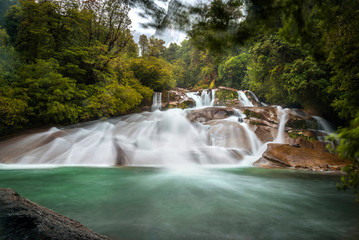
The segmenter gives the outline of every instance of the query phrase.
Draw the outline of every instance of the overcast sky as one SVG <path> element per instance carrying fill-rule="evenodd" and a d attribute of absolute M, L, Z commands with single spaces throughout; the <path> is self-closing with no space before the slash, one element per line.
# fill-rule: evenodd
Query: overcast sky
<path fill-rule="evenodd" d="M 154 35 L 156 31 L 156 29 L 152 28 L 145 28 L 140 24 L 147 23 L 151 20 L 144 18 L 140 17 L 138 13 L 142 10 L 134 8 L 129 12 L 129 16 L 132 22 L 131 26 L 131 30 L 134 36 L 135 41 L 138 42 L 139 38 L 140 35 L 144 34 L 148 37 L 150 37 Z M 186 34 L 175 30 L 167 29 L 162 36 L 155 36 L 156 38 L 160 38 L 166 41 L 166 46 L 167 46 L 172 42 L 180 43 L 181 42 L 186 38 Z M 165 3 L 161 1 L 155 0 L 155 3 L 167 10 L 169 1 Z"/>

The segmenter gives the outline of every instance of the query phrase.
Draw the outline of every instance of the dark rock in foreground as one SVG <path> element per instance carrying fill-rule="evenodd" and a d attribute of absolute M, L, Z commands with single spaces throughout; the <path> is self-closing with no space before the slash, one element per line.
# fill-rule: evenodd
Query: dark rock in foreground
<path fill-rule="evenodd" d="M 303 147 L 296 146 L 292 146 L 287 144 L 268 144 L 267 150 L 263 154 L 261 158 L 254 163 L 254 166 L 258 167 L 269 168 L 291 168 L 304 169 L 316 171 L 338 171 L 343 167 L 348 164 L 348 162 L 339 158 L 338 156 L 327 152 L 326 151 Z"/>
<path fill-rule="evenodd" d="M 0 239 L 10 240 L 22 239 L 20 240 L 35 239 L 39 240 L 46 239 L 69 239 L 73 240 L 80 239 L 92 240 L 109 239 L 109 238 L 96 233 L 82 225 L 78 222 L 57 213 L 30 201 L 24 198 L 11 189 L 5 188 L 0 188 Z"/>

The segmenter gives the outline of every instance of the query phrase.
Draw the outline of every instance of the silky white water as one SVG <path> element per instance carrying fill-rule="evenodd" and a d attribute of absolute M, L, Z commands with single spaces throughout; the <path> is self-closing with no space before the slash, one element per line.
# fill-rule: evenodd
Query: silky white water
<path fill-rule="evenodd" d="M 9 143 L 5 142 L 0 149 L 0 159 L 3 164 L 14 164 L 23 166 L 36 164 L 49 165 L 72 166 L 76 165 L 97 166 L 129 165 L 136 166 L 165 166 L 169 167 L 211 165 L 252 166 L 253 162 L 259 159 L 261 155 L 265 150 L 268 142 L 261 142 L 253 131 L 257 128 L 242 121 L 245 115 L 239 110 L 235 110 L 235 115 L 224 119 L 214 119 L 207 122 L 190 122 L 186 116 L 194 109 L 171 109 L 164 111 L 160 111 L 162 105 L 161 93 L 155 93 L 153 99 L 152 112 L 137 113 L 101 121 L 96 121 L 63 128 L 52 128 L 45 132 L 21 136 L 17 139 L 10 139 Z M 187 97 L 192 97 L 196 102 L 196 108 L 203 108 L 207 105 L 211 107 L 214 103 L 215 91 L 202 91 L 201 97 L 198 93 L 187 93 Z M 272 142 L 279 143 L 284 143 L 285 125 L 288 118 L 287 110 L 277 106 L 278 126 L 278 133 Z M 242 90 L 238 92 L 248 106 L 250 102 Z"/>
<path fill-rule="evenodd" d="M 238 94 L 238 99 L 242 107 L 252 107 L 254 106 L 250 100 L 248 98 L 244 92 L 244 91 L 241 90 L 237 92 Z"/>
<path fill-rule="evenodd" d="M 155 92 L 153 96 L 153 102 L 151 107 L 151 111 L 161 110 L 162 108 L 162 93 L 160 92 Z"/>
<path fill-rule="evenodd" d="M 215 98 L 215 90 L 203 90 L 200 96 L 198 92 L 187 92 L 186 95 L 190 98 L 192 98 L 195 102 L 195 107 L 197 108 L 209 106 L 214 106 Z"/>
<path fill-rule="evenodd" d="M 126 164 L 131 165 L 160 165 L 165 166 L 209 164 L 240 164 L 245 157 L 255 155 L 262 144 L 246 123 L 238 123 L 236 116 L 225 120 L 214 120 L 211 125 L 199 123 L 192 123 L 187 120 L 185 110 L 177 109 L 172 109 L 165 111 L 146 112 L 138 114 L 133 114 L 105 121 L 100 121 L 63 129 L 53 128 L 46 132 L 35 134 L 25 137 L 4 149 L 0 150 L 0 156 L 5 163 L 29 164 L 98 165 Z"/>

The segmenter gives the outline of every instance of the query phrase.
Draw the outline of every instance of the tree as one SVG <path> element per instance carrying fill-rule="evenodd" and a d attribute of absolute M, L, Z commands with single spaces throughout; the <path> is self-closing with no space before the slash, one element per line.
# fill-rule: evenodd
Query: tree
<path fill-rule="evenodd" d="M 162 91 L 166 89 L 169 89 L 174 87 L 176 83 L 173 77 L 172 69 L 171 65 L 161 58 L 156 58 L 151 56 L 147 58 L 142 58 L 132 59 L 130 67 L 134 74 L 135 78 L 139 80 L 142 85 L 149 87 L 155 91 Z"/>
<path fill-rule="evenodd" d="M 143 34 L 139 37 L 139 46 L 141 53 L 142 56 L 146 56 L 148 54 L 149 50 L 148 51 L 149 46 L 149 42 L 147 36 Z"/>
<path fill-rule="evenodd" d="M 217 84 L 221 85 L 235 88 L 239 89 L 242 87 L 242 83 L 247 73 L 247 64 L 249 56 L 247 53 L 242 53 L 242 54 L 232 57 L 223 64 L 222 63 L 219 67 L 219 77 L 217 81 Z"/>

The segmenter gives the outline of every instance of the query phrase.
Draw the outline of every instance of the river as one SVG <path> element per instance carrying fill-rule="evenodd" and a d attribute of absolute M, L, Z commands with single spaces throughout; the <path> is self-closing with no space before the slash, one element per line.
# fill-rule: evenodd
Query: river
<path fill-rule="evenodd" d="M 359 204 L 354 201 L 354 196 L 349 192 L 338 192 L 335 186 L 340 177 L 314 173 L 289 170 L 273 170 L 253 168 L 214 168 L 192 167 L 171 169 L 130 167 L 112 168 L 65 167 L 48 169 L 22 169 L 0 170 L 0 187 L 11 187 L 20 194 L 29 199 L 78 221 L 97 232 L 118 239 L 138 240 L 143 239 L 258 239 L 359 239 Z"/>

